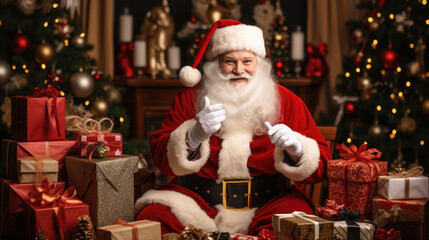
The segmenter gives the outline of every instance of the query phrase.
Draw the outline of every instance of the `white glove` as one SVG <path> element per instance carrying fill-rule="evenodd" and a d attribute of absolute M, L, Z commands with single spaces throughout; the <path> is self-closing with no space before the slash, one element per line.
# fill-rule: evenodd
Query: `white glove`
<path fill-rule="evenodd" d="M 277 147 L 283 149 L 291 156 L 294 161 L 298 161 L 302 156 L 303 153 L 301 144 L 296 137 L 293 131 L 287 126 L 283 124 L 278 124 L 272 127 L 269 122 L 265 122 L 265 126 L 268 131 L 268 135 L 272 143 Z"/>
<path fill-rule="evenodd" d="M 209 138 L 210 136 L 221 128 L 221 124 L 226 118 L 226 112 L 223 108 L 223 104 L 216 104 L 210 105 L 210 101 L 207 96 L 203 99 L 205 100 L 203 109 L 197 114 L 197 120 L 195 125 L 189 130 L 187 134 L 188 140 L 188 147 L 192 150 L 197 149 L 200 144 L 205 140 Z"/>

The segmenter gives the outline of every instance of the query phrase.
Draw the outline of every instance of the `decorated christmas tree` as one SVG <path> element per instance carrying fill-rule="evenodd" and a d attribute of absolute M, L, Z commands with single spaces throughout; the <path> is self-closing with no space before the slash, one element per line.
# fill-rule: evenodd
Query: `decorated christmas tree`
<path fill-rule="evenodd" d="M 363 21 L 349 21 L 348 26 L 354 37 L 355 48 L 349 56 L 345 57 L 344 64 L 344 72 L 339 78 L 340 82 L 337 86 L 337 92 L 342 94 L 333 97 L 339 104 L 339 113 L 336 120 L 338 127 L 338 142 L 342 143 L 360 145 L 366 143 L 370 148 L 374 147 L 382 151 L 382 159 L 388 161 L 391 168 L 400 167 L 411 167 L 417 164 L 427 167 L 429 156 L 428 146 L 429 126 L 429 55 L 425 48 L 429 42 L 429 4 L 426 0 L 377 1 L 373 0 L 360 3 L 357 8 L 363 11 L 366 15 Z"/>
<path fill-rule="evenodd" d="M 0 1 L 0 97 L 1 113 L 0 131 L 2 138 L 10 137 L 11 115 L 11 96 L 30 96 L 35 88 L 55 87 L 66 100 L 66 116 L 75 115 L 82 117 L 89 117 L 98 118 L 107 117 L 112 119 L 114 123 L 114 131 L 123 134 L 125 140 L 129 134 L 129 119 L 124 107 L 120 105 L 121 97 L 121 90 L 113 85 L 111 76 L 104 75 L 102 71 L 96 69 L 96 60 L 88 56 L 88 52 L 94 47 L 86 42 L 86 34 L 81 30 L 81 26 L 71 16 L 75 15 L 76 10 L 74 5 L 67 4 L 67 1 L 61 1 L 64 6 L 51 0 L 36 1 L 32 0 L 19 0 L 15 1 Z M 138 144 L 124 144 L 124 152 Z"/>

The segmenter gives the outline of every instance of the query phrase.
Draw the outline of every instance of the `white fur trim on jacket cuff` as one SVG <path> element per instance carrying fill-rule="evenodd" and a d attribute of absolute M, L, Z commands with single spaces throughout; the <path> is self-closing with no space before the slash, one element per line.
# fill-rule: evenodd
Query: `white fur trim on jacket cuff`
<path fill-rule="evenodd" d="M 275 162 L 274 165 L 275 169 L 287 177 L 294 181 L 301 181 L 312 175 L 317 169 L 319 165 L 320 157 L 320 151 L 317 142 L 313 139 L 304 136 L 298 132 L 294 132 L 298 140 L 302 145 L 303 154 L 296 166 L 291 166 L 284 162 L 283 162 L 285 154 L 283 149 L 276 148 L 274 152 L 274 158 Z"/>
<path fill-rule="evenodd" d="M 188 155 L 186 142 L 185 141 L 186 135 L 188 131 L 191 127 L 195 125 L 196 121 L 194 120 L 187 120 L 171 133 L 167 146 L 167 156 L 169 163 L 170 167 L 176 176 L 181 176 L 198 172 L 206 163 L 208 159 L 210 151 L 208 140 L 201 143 L 200 150 L 200 157 L 194 160 L 187 160 Z"/>
<path fill-rule="evenodd" d="M 135 217 L 139 214 L 142 209 L 147 205 L 157 203 L 166 206 L 170 207 L 172 213 L 173 213 L 183 226 L 193 225 L 194 226 L 201 229 L 206 232 L 213 232 L 217 230 L 217 228 L 214 220 L 207 215 L 193 199 L 185 195 L 178 192 L 166 190 L 149 190 L 141 197 L 136 201 L 134 209 L 134 213 Z"/>

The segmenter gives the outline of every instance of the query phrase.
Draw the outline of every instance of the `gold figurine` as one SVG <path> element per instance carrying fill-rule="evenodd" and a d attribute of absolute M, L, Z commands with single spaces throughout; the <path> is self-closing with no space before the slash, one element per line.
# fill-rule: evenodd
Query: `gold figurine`
<path fill-rule="evenodd" d="M 167 0 L 163 0 L 162 5 L 152 8 L 148 15 L 145 19 L 141 28 L 141 32 L 139 38 L 141 40 L 145 40 L 147 44 L 148 70 L 153 80 L 160 74 L 163 78 L 169 78 L 172 74 L 166 63 L 166 52 L 168 48 L 172 43 L 174 32 L 174 23 L 170 14 L 170 10 Z"/>

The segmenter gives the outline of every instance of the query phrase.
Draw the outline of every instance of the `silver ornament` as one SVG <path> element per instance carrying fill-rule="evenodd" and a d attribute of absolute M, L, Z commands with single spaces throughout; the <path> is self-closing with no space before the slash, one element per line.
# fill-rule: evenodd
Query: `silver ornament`
<path fill-rule="evenodd" d="M 85 37 L 81 37 L 81 35 L 77 35 L 73 37 L 71 41 L 72 45 L 77 48 L 83 48 L 85 45 L 86 44 Z"/>
<path fill-rule="evenodd" d="M 93 93 L 95 86 L 95 81 L 89 73 L 83 72 L 78 72 L 74 74 L 73 74 L 70 79 L 70 87 L 73 95 L 78 98 L 84 98 L 89 96 Z"/>

